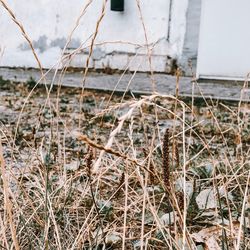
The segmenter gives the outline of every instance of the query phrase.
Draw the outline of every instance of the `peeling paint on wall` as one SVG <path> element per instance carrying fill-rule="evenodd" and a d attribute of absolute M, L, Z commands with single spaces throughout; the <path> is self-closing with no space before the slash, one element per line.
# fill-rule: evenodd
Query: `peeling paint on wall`
<path fill-rule="evenodd" d="M 33 47 L 39 51 L 41 53 L 45 52 L 48 48 L 57 47 L 61 48 L 62 50 L 65 46 L 67 42 L 67 40 L 65 37 L 59 38 L 49 41 L 48 37 L 46 35 L 42 35 L 36 40 L 32 41 Z M 75 49 L 79 47 L 80 47 L 80 40 L 78 39 L 72 39 L 68 45 L 68 48 Z M 28 43 L 26 42 L 25 42 L 21 44 L 17 47 L 22 51 L 24 51 L 31 50 L 31 49 Z"/>
<path fill-rule="evenodd" d="M 145 36 L 137 6 L 136 1 L 132 0 L 125 1 L 125 12 L 119 13 L 110 11 L 108 3 L 102 23 L 100 25 L 100 30 L 96 39 L 91 59 L 91 67 L 99 68 L 110 67 L 117 69 L 123 69 L 136 70 L 136 66 L 141 71 L 149 71 L 150 69 L 148 62 L 148 51 L 145 42 Z M 77 0 L 68 1 L 64 0 L 45 1 L 43 0 L 20 0 L 11 6 L 18 18 L 23 24 L 33 43 L 33 45 L 42 63 L 43 67 L 48 68 L 54 65 L 62 66 L 61 60 L 62 50 L 65 46 L 69 35 L 74 26 L 76 20 L 80 13 L 79 9 L 83 9 L 87 1 Z M 174 62 L 182 57 L 183 46 L 185 37 L 186 21 L 186 16 L 188 0 L 158 0 L 156 5 L 155 0 L 140 0 L 141 8 L 152 58 L 153 70 L 160 72 L 171 72 L 174 66 Z M 36 63 L 27 43 L 20 34 L 19 30 L 6 13 L 3 13 L 0 23 L 2 29 L 0 29 L 0 47 L 6 47 L 5 52 L 0 62 L 0 66 L 14 66 L 37 67 Z M 72 37 L 67 49 L 64 59 L 67 59 L 69 54 L 79 48 L 80 53 L 70 58 L 70 61 L 64 63 L 74 67 L 84 67 L 89 53 L 89 46 L 94 33 L 96 24 L 101 12 L 102 2 L 98 0 L 93 0 L 92 4 L 87 9 Z M 172 8 L 170 11 L 170 1 L 172 1 Z M 24 3 L 28 8 L 23 8 Z M 46 8 L 49 3 L 50 9 Z M 8 29 L 8 37 L 6 34 Z"/>
<path fill-rule="evenodd" d="M 57 38 L 51 41 L 50 43 L 50 47 L 58 47 L 62 49 L 65 47 L 67 40 L 65 37 L 60 37 L 62 38 Z"/>
<path fill-rule="evenodd" d="M 48 39 L 46 35 L 43 35 L 39 37 L 38 40 L 33 40 L 32 43 L 34 48 L 38 50 L 39 50 L 40 53 L 42 53 L 48 48 L 47 41 Z M 26 42 L 25 42 L 21 44 L 17 47 L 22 51 L 26 51 L 31 49 L 28 43 Z"/>

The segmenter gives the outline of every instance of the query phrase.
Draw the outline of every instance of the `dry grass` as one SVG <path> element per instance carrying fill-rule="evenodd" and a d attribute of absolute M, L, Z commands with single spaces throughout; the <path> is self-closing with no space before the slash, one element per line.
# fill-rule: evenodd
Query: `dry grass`
<path fill-rule="evenodd" d="M 122 249 L 144 248 L 153 249 L 181 249 L 184 241 L 187 249 L 196 249 L 197 245 L 207 245 L 211 237 L 225 249 L 248 245 L 248 211 L 249 151 L 249 118 L 246 114 L 249 110 L 247 103 L 241 107 L 208 101 L 192 106 L 192 101 L 183 103 L 170 96 L 156 95 L 141 97 L 137 99 L 125 96 L 122 104 L 118 105 L 121 97 L 114 95 L 111 101 L 108 94 L 96 94 L 85 91 L 83 98 L 83 112 L 79 112 L 76 97 L 81 90 L 60 89 L 60 97 L 57 89 L 51 91 L 50 104 L 57 109 L 52 112 L 49 107 L 44 107 L 46 91 L 40 87 L 34 93 L 26 107 L 22 111 L 22 104 L 28 91 L 27 86 L 18 87 L 2 83 L 2 91 L 6 91 L 1 105 L 12 111 L 3 111 L 1 117 L 1 133 L 3 148 L 1 162 L 1 247 L 8 249 L 14 248 L 81 249 Z M 204 196 L 203 203 L 204 208 L 199 208 L 198 195 L 210 188 L 215 196 Z M 21 114 L 16 141 L 14 141 L 15 122 Z M 242 123 L 240 136 L 237 124 L 238 116 Z M 215 199 L 216 203 L 213 207 L 206 198 Z M 172 152 L 173 148 L 178 148 L 179 156 Z M 166 127 L 169 131 L 165 138 L 165 145 L 163 140 Z M 184 167 L 183 149 L 185 149 L 186 162 Z M 214 234 L 208 231 L 201 235 L 204 229 L 213 230 Z M 111 105 L 109 109 L 104 109 L 107 103 Z M 199 233 L 201 242 L 196 241 Z M 162 155 L 162 146 L 164 152 L 166 159 Z M 171 146 L 175 140 L 175 147 Z M 79 128 L 79 115 L 81 123 Z"/>
<path fill-rule="evenodd" d="M 27 84 L 14 85 L 9 82 L 1 81 L 0 148 L 1 177 L 0 182 L 0 248 L 5 249 L 219 249 L 250 249 L 249 235 L 250 221 L 249 212 L 250 200 L 248 191 L 250 172 L 249 104 L 240 102 L 236 105 L 203 98 L 202 100 L 182 100 L 178 97 L 180 72 L 176 72 L 176 96 L 154 93 L 150 96 L 132 97 L 87 92 L 84 87 L 89 65 L 89 58 L 84 68 L 82 88 L 72 90 L 51 84 L 49 88 L 40 86 L 39 82 L 46 82 L 46 73 L 41 72 L 41 79 L 31 87 Z M 42 67 L 25 30 L 5 2 L 0 0 L 29 43 L 42 72 Z M 148 42 L 147 33 L 140 7 L 140 1 L 137 1 L 138 13 L 142 22 L 142 28 L 145 34 L 145 45 L 150 65 L 152 46 Z M 91 40 L 89 55 L 91 57 L 99 27 L 104 15 L 107 1 L 103 1 L 103 7 Z M 69 61 L 79 51 L 83 49 L 83 45 L 68 57 L 62 56 L 60 61 L 64 63 L 61 72 L 56 65 L 55 73 L 63 77 Z M 68 44 L 83 15 L 92 1 L 88 1 L 83 8 L 69 37 Z M 154 90 L 154 77 L 151 69 L 152 90 Z"/>

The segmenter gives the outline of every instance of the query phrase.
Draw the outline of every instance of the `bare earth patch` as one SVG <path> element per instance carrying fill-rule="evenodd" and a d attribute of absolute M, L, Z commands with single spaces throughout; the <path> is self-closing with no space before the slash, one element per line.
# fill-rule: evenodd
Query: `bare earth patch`
<path fill-rule="evenodd" d="M 27 99 L 32 88 L 32 82 L 25 84 L 13 84 L 9 82 L 0 82 L 0 135 L 2 147 L 0 190 L 0 248 L 11 249 L 14 245 L 24 249 L 207 249 L 249 249 L 250 209 L 249 183 L 250 173 L 250 105 L 245 103 L 225 103 L 213 100 L 178 100 L 173 97 L 159 94 L 141 97 L 114 95 L 108 93 L 84 91 L 78 89 L 57 87 L 48 93 L 44 86 L 38 86 Z"/>

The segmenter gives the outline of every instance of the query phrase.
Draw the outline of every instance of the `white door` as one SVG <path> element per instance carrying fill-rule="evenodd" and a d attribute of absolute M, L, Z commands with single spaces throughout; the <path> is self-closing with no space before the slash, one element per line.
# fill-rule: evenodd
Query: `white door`
<path fill-rule="evenodd" d="M 202 8 L 200 30 L 200 34 L 198 54 L 197 71 L 197 77 L 200 78 L 227 79 L 245 79 L 250 70 L 250 0 L 202 0 Z"/>

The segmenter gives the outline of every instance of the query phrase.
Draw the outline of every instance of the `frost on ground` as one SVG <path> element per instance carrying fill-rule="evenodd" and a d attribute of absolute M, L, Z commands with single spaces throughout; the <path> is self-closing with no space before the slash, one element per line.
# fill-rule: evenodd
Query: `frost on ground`
<path fill-rule="evenodd" d="M 209 100 L 179 100 L 167 95 L 157 95 L 136 97 L 114 95 L 67 88 L 55 88 L 50 93 L 41 85 L 27 98 L 31 90 L 30 84 L 13 84 L 9 82 L 0 82 L 0 134 L 2 148 L 1 152 L 0 209 L 0 245 L 9 250 L 13 244 L 23 249 L 142 249 L 234 249 L 249 249 L 250 199 L 248 190 L 250 166 L 249 162 L 250 128 L 249 120 L 250 106 L 245 103 L 226 103 Z M 169 132 L 165 152 L 162 146 L 166 128 Z"/>

